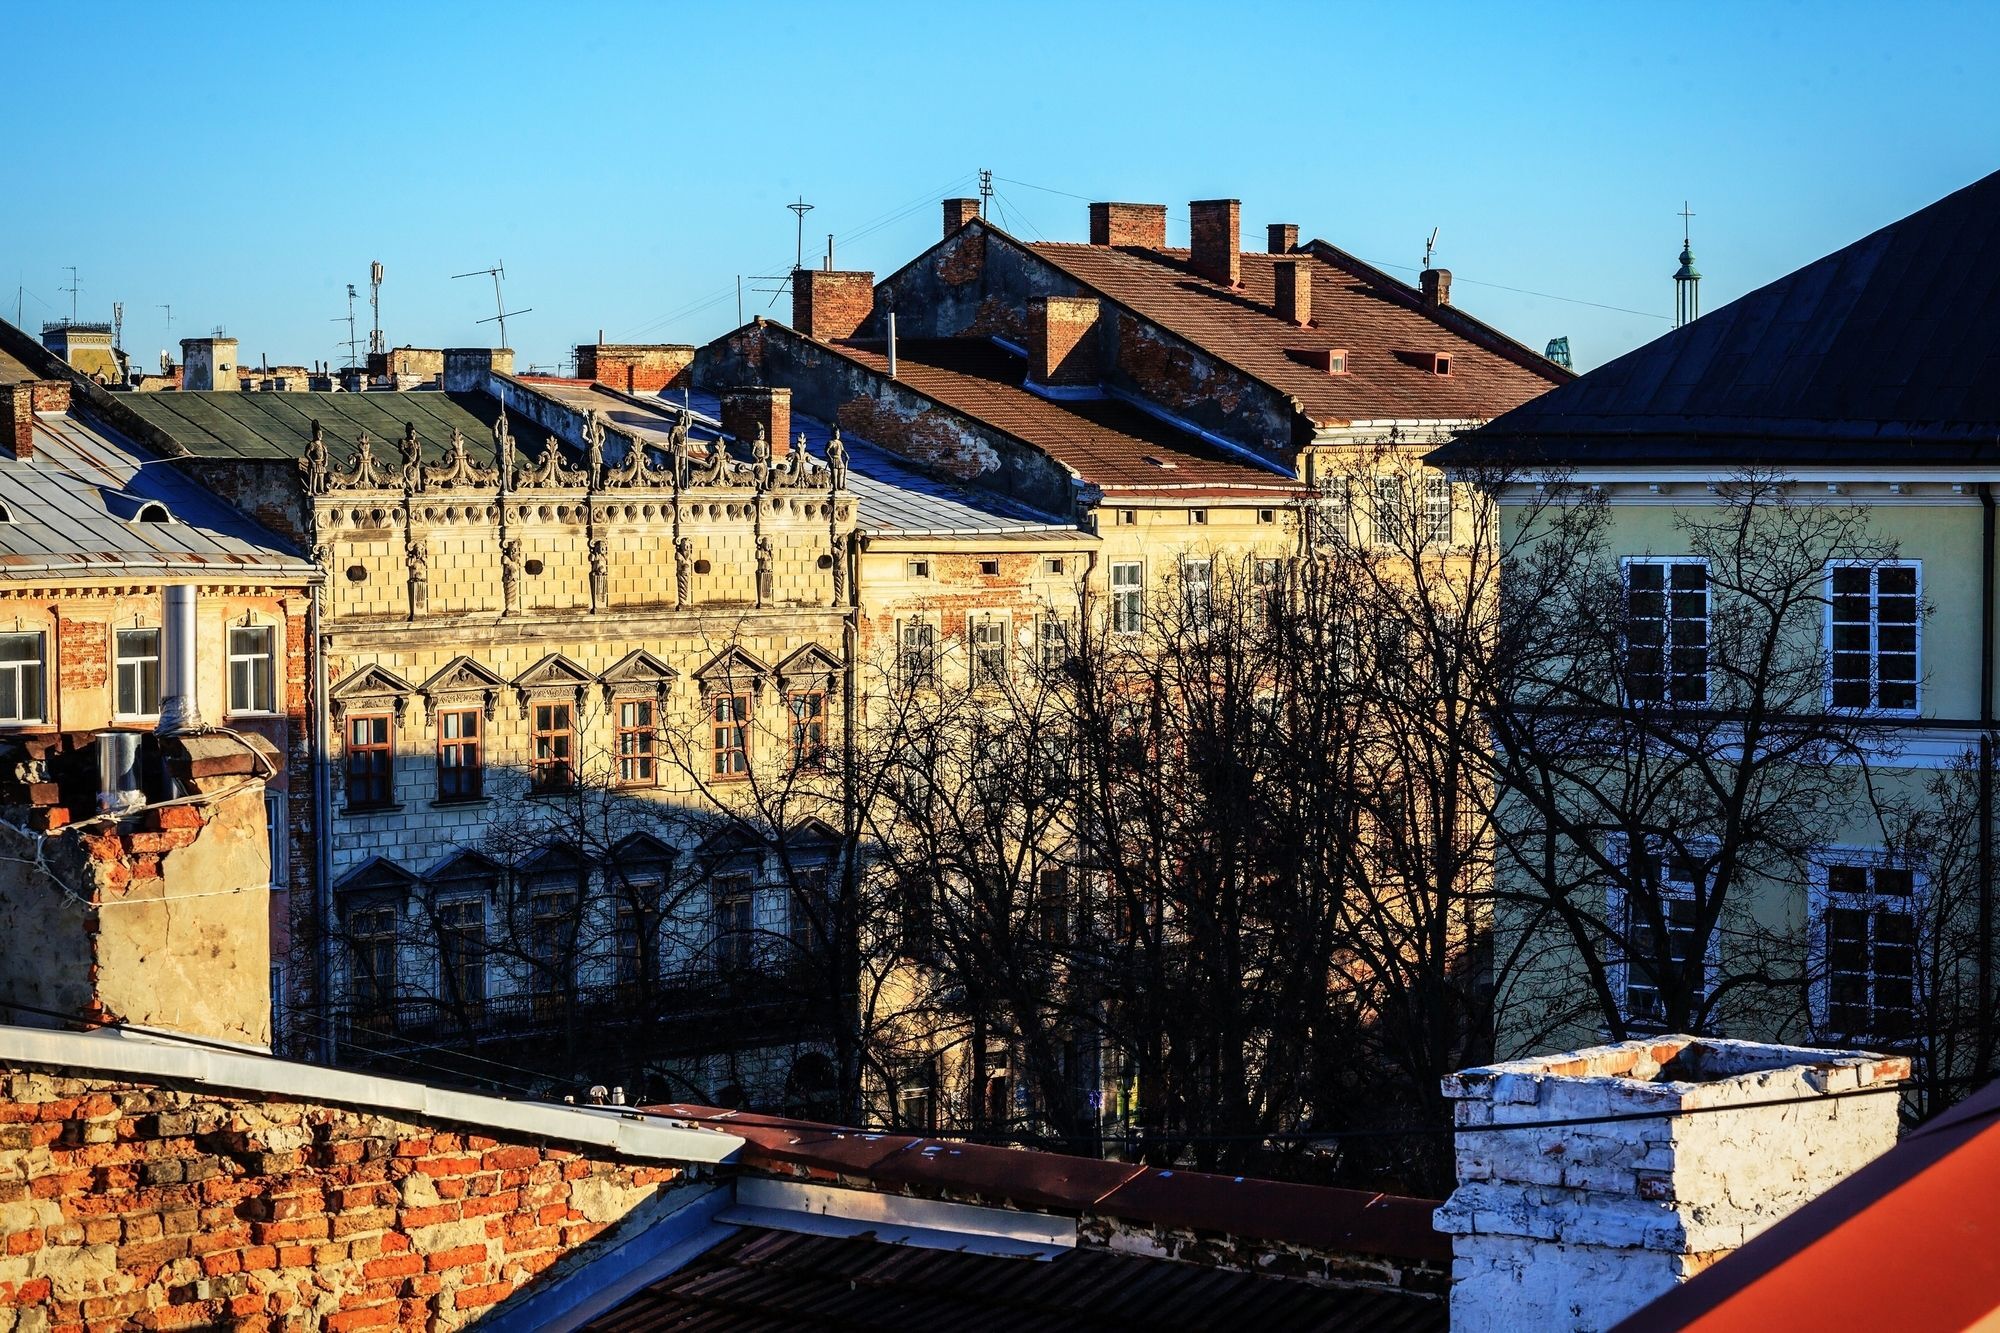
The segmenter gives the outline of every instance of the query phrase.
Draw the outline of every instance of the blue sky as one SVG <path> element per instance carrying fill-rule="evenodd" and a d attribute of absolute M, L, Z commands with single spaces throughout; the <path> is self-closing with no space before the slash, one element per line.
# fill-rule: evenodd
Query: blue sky
<path fill-rule="evenodd" d="M 1084 239 L 1086 198 L 1169 202 L 1171 242 L 1185 243 L 1187 199 L 1240 197 L 1247 244 L 1278 220 L 1411 275 L 1432 227 L 1458 303 L 1535 347 L 1563 333 L 1588 367 L 1666 331 L 1682 198 L 1690 199 L 1709 309 L 2000 167 L 2000 105 L 1989 76 L 2000 47 L 2000 4 L 1296 5 L 659 5 L 162 6 L 0 4 L 15 124 L 11 199 L 0 213 L 0 283 L 19 288 L 27 325 L 69 312 L 67 264 L 79 266 L 84 317 L 125 302 L 127 344 L 144 363 L 174 339 L 226 324 L 247 363 L 343 359 L 345 283 L 365 289 L 369 260 L 384 262 L 383 324 L 392 344 L 473 345 L 491 341 L 492 284 L 449 275 L 505 261 L 510 335 L 523 363 L 553 370 L 580 340 L 705 341 L 736 324 L 735 275 L 745 274 L 746 314 L 769 308 L 749 281 L 792 260 L 792 199 L 805 196 L 809 263 L 835 232 L 837 266 L 889 272 L 936 238 L 941 196 L 972 192 L 979 167 L 997 175 L 996 220 L 1026 238 Z"/>

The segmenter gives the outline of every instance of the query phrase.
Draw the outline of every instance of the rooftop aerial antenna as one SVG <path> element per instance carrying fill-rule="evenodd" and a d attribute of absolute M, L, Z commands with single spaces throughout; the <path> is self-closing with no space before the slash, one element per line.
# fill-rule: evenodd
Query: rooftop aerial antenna
<path fill-rule="evenodd" d="M 359 342 L 355 329 L 355 312 L 354 303 L 358 294 L 354 283 L 346 283 L 347 311 L 345 317 L 335 317 L 331 322 L 341 322 L 343 318 L 348 325 L 349 337 L 344 344 L 348 350 L 347 365 L 351 368 L 356 365 L 356 352 Z"/>
<path fill-rule="evenodd" d="M 983 168 L 978 170 L 980 205 L 980 215 L 983 220 L 987 215 L 989 202 L 994 195 L 992 170 Z"/>
<path fill-rule="evenodd" d="M 380 261 L 372 261 L 370 273 L 370 298 L 372 325 L 368 351 L 372 354 L 381 354 L 386 352 L 379 316 L 379 293 L 384 277 L 384 267 Z"/>
<path fill-rule="evenodd" d="M 1440 228 L 1434 227 L 1426 241 L 1422 264 L 1422 268 L 1427 271 L 1431 268 L 1435 245 Z"/>
<path fill-rule="evenodd" d="M 70 275 L 70 286 L 58 289 L 68 291 L 72 298 L 72 306 L 71 323 L 75 323 L 77 319 L 77 297 L 81 289 L 78 277 L 78 268 L 74 265 L 65 266 Z"/>
<path fill-rule="evenodd" d="M 803 247 L 803 226 L 805 215 L 814 209 L 814 206 L 804 201 L 802 195 L 795 203 L 786 205 L 787 210 L 795 212 L 796 218 L 796 253 L 794 269 L 802 268 Z"/>
<path fill-rule="evenodd" d="M 505 308 L 501 285 L 505 275 L 504 259 L 491 268 L 452 275 L 453 279 L 484 275 L 491 275 L 495 288 L 496 316 L 476 321 L 477 324 L 498 323 L 499 345 L 502 349 L 508 347 L 505 321 L 508 317 L 531 312 L 532 307 L 509 312 Z"/>

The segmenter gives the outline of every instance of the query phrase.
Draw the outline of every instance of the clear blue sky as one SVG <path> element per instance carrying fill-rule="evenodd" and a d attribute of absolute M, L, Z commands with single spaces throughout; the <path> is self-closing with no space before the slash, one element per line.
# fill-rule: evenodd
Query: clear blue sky
<path fill-rule="evenodd" d="M 807 261 L 837 233 L 837 266 L 891 271 L 936 238 L 940 196 L 971 192 L 980 166 L 999 176 L 997 220 L 1027 238 L 1084 239 L 1086 198 L 1169 202 L 1172 242 L 1184 244 L 1188 198 L 1240 197 L 1248 243 L 1282 220 L 1374 261 L 1414 268 L 1431 227 L 1460 304 L 1535 347 L 1562 333 L 1589 367 L 1666 330 L 1682 198 L 1690 199 L 1708 309 L 2000 167 L 2000 4 L 1290 5 L 679 5 L 133 6 L 0 3 L 13 122 L 9 200 L 0 214 L 0 282 L 24 286 L 26 324 L 69 312 L 66 265 L 78 265 L 86 318 L 126 303 L 126 342 L 142 362 L 175 339 L 226 323 L 247 363 L 343 358 L 345 283 L 365 289 L 369 260 L 386 264 L 382 322 L 393 346 L 489 343 L 492 285 L 449 275 L 506 261 L 510 336 L 523 362 L 551 368 L 601 328 L 611 340 L 705 341 L 736 324 L 735 276 L 779 272 L 793 255 L 792 198 L 808 199 Z M 1656 319 L 1501 290 L 1501 285 L 1658 314 Z"/>

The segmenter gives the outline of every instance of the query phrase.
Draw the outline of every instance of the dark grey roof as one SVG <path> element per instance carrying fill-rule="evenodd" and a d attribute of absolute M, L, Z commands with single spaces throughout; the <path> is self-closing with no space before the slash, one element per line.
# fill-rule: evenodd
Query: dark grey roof
<path fill-rule="evenodd" d="M 1429 455 L 1434 464 L 1456 466 L 1494 462 L 1775 464 L 1863 462 L 1956 463 L 2000 457 L 2000 175 L 1996 173 L 1491 421 Z"/>
<path fill-rule="evenodd" d="M 420 391 L 388 393 L 309 392 L 167 391 L 116 395 L 116 405 L 127 408 L 200 458 L 295 460 L 305 451 L 314 419 L 321 422 L 332 463 L 344 465 L 364 430 L 387 457 L 409 423 L 416 426 L 426 460 L 443 460 L 454 428 L 462 430 L 474 461 L 489 462 L 494 452 L 491 426 L 499 410 L 498 401 L 485 394 Z"/>

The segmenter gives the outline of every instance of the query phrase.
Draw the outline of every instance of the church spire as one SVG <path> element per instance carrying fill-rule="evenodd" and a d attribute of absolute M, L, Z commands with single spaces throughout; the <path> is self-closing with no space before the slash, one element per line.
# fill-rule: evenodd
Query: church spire
<path fill-rule="evenodd" d="M 1681 327 L 1700 315 L 1699 287 L 1702 276 L 1696 268 L 1691 248 L 1690 220 L 1694 215 L 1685 201 L 1680 214 L 1684 224 L 1684 244 L 1679 259 L 1679 267 L 1673 276 L 1676 294 L 1676 308 L 1675 327 Z"/>

